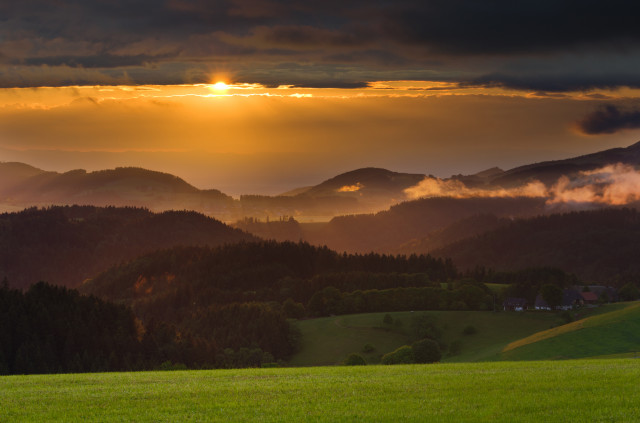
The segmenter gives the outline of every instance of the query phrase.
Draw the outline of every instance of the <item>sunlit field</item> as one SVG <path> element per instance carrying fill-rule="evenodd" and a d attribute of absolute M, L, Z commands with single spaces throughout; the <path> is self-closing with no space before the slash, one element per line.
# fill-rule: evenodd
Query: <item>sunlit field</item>
<path fill-rule="evenodd" d="M 331 367 L 85 374 L 34 376 L 8 376 L 0 378 L 0 421 L 94 421 L 179 422 L 192 421 L 291 422 L 298 421 L 331 422 L 411 421 L 420 422 L 475 422 L 504 421 L 514 422 L 589 421 L 630 422 L 640 420 L 639 361 L 632 359 L 610 359 L 548 362 L 520 362 L 348 367 Z"/>

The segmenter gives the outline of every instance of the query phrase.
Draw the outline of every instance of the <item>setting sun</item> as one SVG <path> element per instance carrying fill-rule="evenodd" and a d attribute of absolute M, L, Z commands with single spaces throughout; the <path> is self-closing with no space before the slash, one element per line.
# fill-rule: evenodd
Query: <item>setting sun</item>
<path fill-rule="evenodd" d="M 229 89 L 229 84 L 228 86 L 225 82 L 219 81 L 212 85 L 212 88 L 217 91 L 224 91 L 228 89 Z"/>

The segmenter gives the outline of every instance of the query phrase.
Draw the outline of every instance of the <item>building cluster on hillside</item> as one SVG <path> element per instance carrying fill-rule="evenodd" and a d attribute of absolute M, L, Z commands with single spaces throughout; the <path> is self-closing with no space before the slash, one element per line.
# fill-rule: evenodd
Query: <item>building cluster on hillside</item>
<path fill-rule="evenodd" d="M 538 310 L 569 310 L 577 307 L 588 306 L 596 306 L 602 303 L 615 302 L 619 301 L 618 291 L 613 287 L 599 286 L 594 286 L 576 287 L 567 288 L 562 291 L 562 298 L 561 303 L 553 307 L 544 299 L 542 294 L 538 294 L 533 305 L 533 309 Z M 527 298 L 509 297 L 503 301 L 503 309 L 506 311 L 524 311 L 530 308 Z"/>

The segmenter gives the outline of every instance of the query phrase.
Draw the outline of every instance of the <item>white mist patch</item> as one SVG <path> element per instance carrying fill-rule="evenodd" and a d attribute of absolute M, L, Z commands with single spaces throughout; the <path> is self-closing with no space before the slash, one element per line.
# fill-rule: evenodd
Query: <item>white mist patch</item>
<path fill-rule="evenodd" d="M 409 199 L 436 197 L 466 198 L 475 197 L 526 197 L 547 198 L 547 204 L 577 203 L 593 203 L 607 205 L 621 205 L 640 200 L 640 172 L 632 166 L 618 163 L 590 171 L 580 172 L 571 178 L 562 175 L 549 189 L 540 181 L 534 180 L 523 186 L 509 189 L 497 188 L 487 189 L 466 187 L 463 183 L 457 180 L 443 180 L 438 178 L 428 177 L 415 186 L 408 188 L 404 191 Z"/>
<path fill-rule="evenodd" d="M 613 205 L 621 205 L 640 200 L 640 172 L 631 166 L 618 163 L 591 171 L 581 172 L 576 178 L 570 179 L 565 176 L 561 177 L 549 191 L 549 204 L 564 203 L 595 203 Z"/>
<path fill-rule="evenodd" d="M 408 198 L 413 199 L 429 197 L 448 197 L 459 198 L 482 197 L 547 197 L 548 190 L 542 182 L 537 181 L 533 181 L 521 187 L 510 189 L 505 189 L 501 188 L 495 189 L 470 188 L 465 186 L 461 181 L 455 180 L 444 180 L 437 178 L 427 177 L 418 184 L 404 190 Z"/>

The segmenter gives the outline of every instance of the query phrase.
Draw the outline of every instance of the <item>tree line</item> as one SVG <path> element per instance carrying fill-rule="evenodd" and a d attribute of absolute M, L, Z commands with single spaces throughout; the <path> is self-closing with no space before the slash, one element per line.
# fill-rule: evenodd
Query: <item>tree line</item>
<path fill-rule="evenodd" d="M 253 367 L 280 359 L 286 359 L 293 351 L 297 336 L 281 313 L 263 304 L 235 304 L 208 310 L 194 317 L 191 323 L 198 330 L 191 330 L 189 326 L 178 327 L 170 322 L 153 320 L 143 324 L 127 306 L 115 304 L 92 296 L 81 295 L 75 290 L 40 282 L 23 291 L 9 288 L 5 278 L 0 287 L 0 374 L 58 373 L 145 370 L 181 366 L 186 368 Z"/>

